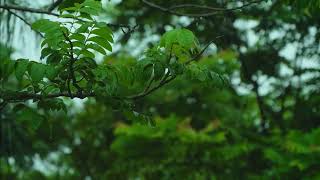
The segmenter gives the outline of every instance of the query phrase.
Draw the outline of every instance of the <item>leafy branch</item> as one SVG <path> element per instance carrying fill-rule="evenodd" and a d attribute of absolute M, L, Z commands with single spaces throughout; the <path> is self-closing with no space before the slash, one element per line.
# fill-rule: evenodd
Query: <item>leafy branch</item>
<path fill-rule="evenodd" d="M 152 84 L 149 84 L 147 90 L 137 95 L 133 95 L 126 98 L 130 99 L 134 99 L 133 100 L 145 97 L 146 96 L 157 90 L 163 86 L 174 80 L 177 76 L 170 75 L 170 74 L 169 70 L 164 76 L 158 85 L 150 89 L 150 85 Z M 198 60 L 209 46 L 215 41 L 211 40 L 201 51 L 192 58 L 184 63 L 184 65 L 187 65 L 194 61 Z M 170 56 L 171 58 L 171 54 L 170 52 Z"/>
<path fill-rule="evenodd" d="M 32 25 L 24 18 L 18 14 L 14 12 L 9 9 L 7 9 L 8 12 L 16 17 L 22 21 L 31 28 L 32 28 Z M 45 37 L 38 31 L 35 32 L 37 33 L 43 38 Z"/>
<path fill-rule="evenodd" d="M 69 74 L 72 81 L 72 85 L 77 88 L 78 92 L 78 93 L 81 97 L 82 91 L 81 87 L 77 84 L 77 81 L 75 75 L 74 68 L 74 64 L 76 61 L 75 56 L 74 58 L 74 53 L 73 44 L 71 40 L 70 39 L 67 34 L 63 33 L 63 34 L 65 38 L 69 43 L 70 47 L 70 51 L 69 58 L 70 56 L 69 68 L 70 74 Z M 71 98 L 73 98 L 72 94 L 70 90 L 70 87 L 68 87 L 69 93 Z M 69 78 L 68 81 L 70 80 Z"/>
<path fill-rule="evenodd" d="M 43 38 L 41 45 L 41 59 L 45 59 L 45 63 L 34 62 L 27 59 L 11 60 L 5 60 L 6 67 L 5 68 L 8 72 L 3 79 L 9 79 L 10 74 L 14 73 L 18 82 L 22 81 L 26 81 L 28 85 L 16 90 L 0 89 L 0 111 L 9 103 L 18 103 L 30 100 L 37 102 L 37 106 L 49 109 L 62 110 L 66 111 L 66 107 L 60 97 L 85 99 L 90 97 L 113 104 L 116 109 L 119 104 L 130 111 L 133 111 L 131 103 L 138 99 L 143 98 L 164 86 L 183 74 L 191 74 L 191 80 L 196 79 L 207 84 L 221 84 L 222 78 L 214 72 L 201 66 L 191 62 L 198 60 L 213 41 L 210 41 L 205 47 L 201 49 L 198 41 L 193 32 L 187 29 L 176 29 L 166 32 L 161 38 L 160 42 L 153 47 L 147 50 L 141 60 L 134 62 L 129 68 L 120 64 L 97 63 L 95 59 L 97 53 L 107 56 L 107 52 L 112 52 L 113 34 L 107 23 L 96 21 L 95 18 L 102 10 L 102 6 L 101 2 L 93 0 L 85 0 L 82 4 L 77 4 L 73 7 L 62 9 L 59 15 L 60 20 L 54 21 L 47 19 L 41 19 L 31 24 L 27 24 L 34 30 L 40 33 Z M 143 119 L 149 119 L 141 114 L 139 117 Z M 1 81 L 2 84 L 7 82 Z M 15 7 L 16 10 L 21 9 Z M 68 21 L 71 17 L 72 21 Z"/>
<path fill-rule="evenodd" d="M 89 93 L 62 93 L 44 94 L 40 94 L 21 92 L 12 92 L 8 94 L 7 92 L 0 92 L 0 96 L 3 100 L 5 102 L 19 102 L 28 100 L 32 99 L 34 100 L 38 100 L 54 98 L 63 97 L 74 98 L 78 98 L 83 99 L 89 97 L 93 97 L 100 98 L 98 97 L 100 96 L 93 92 Z M 159 84 L 154 87 L 150 88 L 151 84 L 148 85 L 146 89 L 142 93 L 135 95 L 121 97 L 117 96 L 111 98 L 118 99 L 136 100 L 146 96 L 157 90 L 170 82 L 176 78 L 177 76 L 170 75 L 170 72 L 167 72 L 162 79 Z M 198 60 L 205 51 L 213 41 L 210 41 L 202 50 L 191 59 L 185 62 L 184 64 L 187 65 L 194 61 Z"/>

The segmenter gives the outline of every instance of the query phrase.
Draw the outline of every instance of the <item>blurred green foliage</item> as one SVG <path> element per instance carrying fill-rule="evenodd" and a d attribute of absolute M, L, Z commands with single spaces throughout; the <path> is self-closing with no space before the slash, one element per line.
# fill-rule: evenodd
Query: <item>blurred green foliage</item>
<path fill-rule="evenodd" d="M 164 67 L 169 67 L 178 77 L 173 81 L 144 98 L 135 100 L 133 104 L 121 101 L 111 101 L 105 93 L 101 99 L 87 99 L 80 111 L 65 99 L 58 99 L 50 102 L 22 103 L 8 106 L 0 112 L 0 138 L 0 177 L 4 179 L 83 179 L 87 178 L 96 179 L 296 179 L 320 179 L 320 127 L 319 30 L 319 0 L 262 1 L 239 11 L 232 11 L 205 18 L 187 18 L 188 26 L 181 22 L 178 17 L 147 6 L 136 0 L 124 0 L 115 5 L 117 13 L 110 15 L 115 23 L 128 24 L 136 23 L 142 25 L 131 35 L 124 34 L 119 41 L 124 47 L 110 56 L 105 56 L 103 62 L 92 73 L 100 78 L 112 94 L 130 95 L 145 87 L 152 73 L 159 72 L 158 82 L 164 73 Z M 156 48 L 151 48 L 139 59 L 127 53 L 133 51 L 127 42 L 131 38 L 139 42 L 147 38 L 150 33 L 161 36 L 169 29 L 176 29 L 165 34 L 159 45 L 170 50 L 170 43 L 181 43 L 175 30 L 186 28 L 192 31 L 183 30 L 192 40 L 195 36 L 202 42 L 207 42 L 219 36 L 215 41 L 216 48 L 209 48 L 202 58 L 186 67 L 181 64 L 165 61 L 168 54 L 159 52 Z M 27 78 L 17 82 L 17 78 L 22 76 L 18 71 L 13 78 L 9 72 L 15 68 L 10 59 L 11 50 L 0 45 L 0 78 L 7 90 L 23 89 L 28 83 Z M 198 49 L 197 41 L 190 41 L 186 38 L 185 46 L 178 47 L 174 53 L 183 61 L 192 53 L 187 50 L 193 48 Z M 250 45 L 245 28 L 247 21 L 254 21 L 257 25 L 250 29 L 258 38 L 254 45 Z M 233 2 L 204 0 L 197 3 L 214 7 L 235 6 Z M 171 2 L 156 0 L 151 2 L 167 7 L 195 2 L 183 0 Z M 290 51 L 286 54 L 294 54 L 293 59 L 283 55 L 282 50 L 294 43 L 297 52 Z M 132 73 L 132 66 L 141 68 L 138 75 L 140 81 L 135 82 Z M 18 60 L 23 72 L 28 73 L 23 64 L 24 60 Z M 243 21 L 240 28 L 234 27 L 237 21 Z M 199 12 L 192 9 L 183 9 L 182 12 Z M 109 87 L 109 82 L 115 82 L 116 86 Z M 59 8 L 71 7 L 66 3 Z M 114 73 L 120 75 L 115 81 Z M 11 91 L 6 91 L 8 96 L 12 96 Z M 90 83 L 83 84 L 90 89 Z M 54 88 L 47 92 L 56 92 Z"/>

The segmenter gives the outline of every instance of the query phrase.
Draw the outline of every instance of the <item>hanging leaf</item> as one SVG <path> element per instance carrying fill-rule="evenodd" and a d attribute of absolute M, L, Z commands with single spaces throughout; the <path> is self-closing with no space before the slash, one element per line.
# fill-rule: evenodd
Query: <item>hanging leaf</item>
<path fill-rule="evenodd" d="M 94 34 L 102 38 L 103 38 L 108 41 L 112 43 L 113 43 L 113 39 L 112 36 L 111 31 L 106 28 L 100 28 L 98 29 L 94 29 L 92 32 L 91 30 L 91 34 Z"/>
<path fill-rule="evenodd" d="M 111 53 L 112 49 L 112 48 L 108 41 L 100 38 L 96 36 L 95 37 L 91 37 L 87 40 L 90 42 L 90 41 L 93 42 L 94 42 L 106 49 L 110 51 Z"/>
<path fill-rule="evenodd" d="M 100 46 L 96 44 L 94 44 L 90 43 L 92 44 L 87 44 L 86 47 L 90 49 L 94 50 L 104 55 L 106 55 L 106 51 Z"/>
<path fill-rule="evenodd" d="M 22 80 L 23 76 L 27 70 L 28 69 L 29 61 L 26 59 L 20 59 L 16 61 L 15 66 L 15 73 L 17 80 L 20 80 L 18 81 Z"/>
<path fill-rule="evenodd" d="M 44 64 L 32 62 L 29 70 L 29 74 L 33 82 L 37 83 L 39 82 L 45 77 L 46 67 Z"/>

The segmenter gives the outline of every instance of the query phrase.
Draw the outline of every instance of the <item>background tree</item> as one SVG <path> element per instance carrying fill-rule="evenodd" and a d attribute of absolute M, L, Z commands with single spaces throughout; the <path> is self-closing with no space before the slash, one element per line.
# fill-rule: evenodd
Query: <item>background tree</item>
<path fill-rule="evenodd" d="M 178 1 L 172 2 L 139 0 L 127 0 L 114 3 L 93 1 L 57 1 L 43 7 L 15 5 L 16 1 L 0 1 L 2 36 L 10 40 L 15 27 L 9 17 L 22 20 L 28 26 L 33 22 L 32 28 L 45 39 L 41 54 L 44 61 L 40 63 L 23 59 L 12 61 L 10 43 L 1 46 L 1 150 L 1 176 L 6 179 L 81 179 L 87 177 L 94 179 L 242 179 L 312 179 L 319 178 L 319 76 L 319 32 L 319 1 L 290 0 L 286 1 L 201 1 Z M 83 109 L 79 110 L 69 99 L 76 98 L 85 98 Z M 35 14 L 58 17 L 63 20 L 40 20 Z M 97 36 L 89 41 L 91 32 Z M 105 54 L 101 59 L 96 53 Z M 109 53 L 112 42 L 114 50 Z M 83 5 L 73 5 L 77 2 Z M 102 14 L 97 16 L 100 9 Z"/>

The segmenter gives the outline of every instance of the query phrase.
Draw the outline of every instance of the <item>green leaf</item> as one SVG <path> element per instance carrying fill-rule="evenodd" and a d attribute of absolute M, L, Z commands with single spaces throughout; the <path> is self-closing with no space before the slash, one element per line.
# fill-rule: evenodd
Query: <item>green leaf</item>
<path fill-rule="evenodd" d="M 58 71 L 54 68 L 56 67 L 48 65 L 44 67 L 46 67 L 45 73 L 47 78 L 51 80 L 55 79 L 58 73 Z"/>
<path fill-rule="evenodd" d="M 94 15 L 95 16 L 99 15 L 100 12 L 95 9 L 87 7 L 83 7 L 85 8 L 81 8 L 79 11 L 83 13 L 85 13 L 89 15 Z"/>
<path fill-rule="evenodd" d="M 170 69 L 171 74 L 175 75 L 179 75 L 184 73 L 183 72 L 185 71 L 185 66 L 183 64 L 176 61 L 174 61 L 174 62 L 170 64 L 169 71 Z"/>
<path fill-rule="evenodd" d="M 60 30 L 60 23 L 51 21 L 47 19 L 42 19 L 38 20 L 32 24 L 32 28 L 41 32 L 48 34 L 55 35 L 53 34 L 59 35 L 57 34 L 62 35 L 62 32 Z"/>
<path fill-rule="evenodd" d="M 32 81 L 36 83 L 41 81 L 45 76 L 46 68 L 44 64 L 38 63 L 33 62 L 31 65 L 29 72 L 30 76 L 32 80 Z"/>
<path fill-rule="evenodd" d="M 106 30 L 110 33 L 108 34 L 112 34 L 112 32 L 110 28 L 109 28 L 107 23 L 103 22 L 95 22 L 95 27 L 102 28 L 106 28 Z"/>
<path fill-rule="evenodd" d="M 93 21 L 93 18 L 91 17 L 92 16 L 86 13 L 80 13 L 80 17 L 87 19 L 91 21 Z"/>
<path fill-rule="evenodd" d="M 3 79 L 7 79 L 14 70 L 15 65 L 15 61 L 14 61 L 7 59 L 1 59 L 0 64 L 0 80 Z"/>
<path fill-rule="evenodd" d="M 162 78 L 165 72 L 165 66 L 161 63 L 155 63 L 154 66 L 154 79 L 157 80 L 161 79 L 161 76 Z"/>
<path fill-rule="evenodd" d="M 67 110 L 67 108 L 63 101 L 63 100 L 56 98 L 58 99 L 47 100 L 43 100 L 38 103 L 38 107 L 42 108 L 46 110 L 55 111 L 63 110 L 66 114 Z"/>
<path fill-rule="evenodd" d="M 42 59 L 46 57 L 51 54 L 53 50 L 51 48 L 47 47 L 48 48 L 43 48 L 41 51 L 41 55 L 40 59 Z"/>
<path fill-rule="evenodd" d="M 62 59 L 62 57 L 59 53 L 59 51 L 53 51 L 52 54 L 49 55 L 47 59 L 47 63 L 50 64 L 58 64 Z"/>
<path fill-rule="evenodd" d="M 84 48 L 84 44 L 85 45 L 83 42 L 77 41 L 73 41 L 72 43 L 74 47 L 77 47 Z"/>
<path fill-rule="evenodd" d="M 100 38 L 96 36 L 95 37 L 91 37 L 87 40 L 93 42 L 94 42 L 106 49 L 110 51 L 111 53 L 112 49 L 112 48 L 108 41 Z"/>
<path fill-rule="evenodd" d="M 199 70 L 199 72 L 198 70 L 196 75 L 198 80 L 202 81 L 203 82 L 207 80 L 207 73 L 208 72 L 204 71 Z"/>
<path fill-rule="evenodd" d="M 106 55 L 106 51 L 100 46 L 96 44 L 87 44 L 86 47 L 90 49 L 92 49 L 104 55 Z"/>
<path fill-rule="evenodd" d="M 89 31 L 89 29 L 88 29 L 90 25 L 91 27 L 92 23 L 90 22 L 86 22 L 80 26 L 76 31 L 76 33 L 85 33 Z"/>
<path fill-rule="evenodd" d="M 93 29 L 95 30 L 91 31 L 91 34 L 94 34 L 99 36 L 112 43 L 113 43 L 113 39 L 112 35 L 109 30 L 100 28 L 101 29 Z"/>
<path fill-rule="evenodd" d="M 95 56 L 93 53 L 85 49 L 84 49 L 80 51 L 80 54 L 84 55 L 86 57 L 92 58 L 92 60 Z"/>
<path fill-rule="evenodd" d="M 214 86 L 219 88 L 229 85 L 228 77 L 223 76 L 215 72 L 211 71 L 210 70 L 209 75 L 211 79 L 211 82 Z"/>
<path fill-rule="evenodd" d="M 69 38 L 73 40 L 77 40 L 81 42 L 84 42 L 86 38 L 83 34 L 77 33 L 73 33 L 75 34 L 72 34 Z"/>
<path fill-rule="evenodd" d="M 192 31 L 191 31 L 187 29 L 175 29 L 165 33 L 162 37 L 160 41 L 160 47 L 164 47 L 168 50 L 170 50 L 173 45 L 176 44 L 177 44 L 183 47 L 188 50 L 193 48 L 197 48 L 198 44 L 198 42 Z"/>
<path fill-rule="evenodd" d="M 95 10 L 95 11 L 100 12 L 102 9 L 102 5 L 100 1 L 90 0 L 86 0 L 80 5 L 88 7 Z"/>
<path fill-rule="evenodd" d="M 58 49 L 61 42 L 64 41 L 64 37 L 62 31 L 62 29 L 59 22 L 53 22 L 47 19 L 40 19 L 32 24 L 32 28 L 37 31 L 44 33 L 45 33 L 45 39 L 41 46 L 43 47 L 43 45 L 47 44 L 48 46 L 53 48 L 54 49 Z"/>
<path fill-rule="evenodd" d="M 180 45 L 186 47 L 187 49 L 191 49 L 191 48 L 195 47 L 196 42 L 196 38 L 193 33 L 192 31 L 185 29 L 181 29 L 177 34 L 178 41 Z"/>
<path fill-rule="evenodd" d="M 16 61 L 15 66 L 15 73 L 17 80 L 20 80 L 18 81 L 22 80 L 23 75 L 24 75 L 28 68 L 29 62 L 27 59 L 20 59 Z"/>
<path fill-rule="evenodd" d="M 152 75 L 153 71 L 153 64 L 151 62 L 145 61 L 145 63 L 144 61 L 140 62 L 140 63 L 136 69 L 136 74 L 139 79 L 144 82 L 147 80 L 149 80 Z"/>

